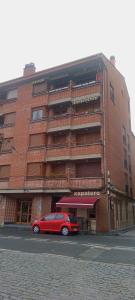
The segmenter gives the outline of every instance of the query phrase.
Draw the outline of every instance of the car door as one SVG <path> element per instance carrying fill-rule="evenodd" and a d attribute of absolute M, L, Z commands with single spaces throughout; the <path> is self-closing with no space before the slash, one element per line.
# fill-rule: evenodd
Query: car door
<path fill-rule="evenodd" d="M 46 216 L 45 215 L 44 222 L 44 230 L 47 231 L 53 231 L 54 229 L 55 215 L 55 213 L 52 213 L 50 214 Z"/>
<path fill-rule="evenodd" d="M 60 213 L 56 213 L 55 217 L 55 221 L 54 228 L 55 226 L 55 231 L 60 231 L 62 226 L 63 225 L 65 221 L 65 217 L 64 214 Z"/>

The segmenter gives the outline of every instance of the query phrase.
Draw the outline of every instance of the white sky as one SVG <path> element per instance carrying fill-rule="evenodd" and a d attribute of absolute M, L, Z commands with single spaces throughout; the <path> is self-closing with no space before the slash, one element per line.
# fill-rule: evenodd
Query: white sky
<path fill-rule="evenodd" d="M 42 0 L 0 0 L 0 82 L 22 76 L 23 67 L 26 63 L 33 62 L 35 63 L 37 71 L 41 70 L 90 55 L 102 52 L 109 58 L 111 54 L 116 56 L 116 65 L 119 70 L 125 77 L 131 101 L 132 128 L 135 134 L 135 42 L 134 40 L 135 20 L 134 14 L 135 10 L 135 0 Z"/>

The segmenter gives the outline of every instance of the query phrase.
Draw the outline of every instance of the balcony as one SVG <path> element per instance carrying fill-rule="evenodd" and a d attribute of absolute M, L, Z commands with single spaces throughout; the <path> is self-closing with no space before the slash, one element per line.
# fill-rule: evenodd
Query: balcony
<path fill-rule="evenodd" d="M 45 180 L 45 188 L 48 189 L 65 189 L 69 188 L 69 186 L 68 179 L 66 178 L 57 178 L 59 179 L 54 178 L 50 179 L 52 178 L 49 178 Z"/>
<path fill-rule="evenodd" d="M 50 106 L 55 104 L 62 103 L 66 102 L 71 100 L 71 92 L 69 87 L 68 86 L 60 89 L 50 90 L 49 93 L 48 105 Z"/>
<path fill-rule="evenodd" d="M 63 115 L 59 117 L 55 117 L 49 120 L 48 125 L 48 132 L 52 132 L 64 130 L 75 130 L 83 128 L 87 128 L 101 126 L 102 120 L 102 114 L 99 112 L 95 113 L 89 113 L 73 114 L 71 115 L 67 114 L 63 116 Z"/>
<path fill-rule="evenodd" d="M 44 178 L 38 178 L 34 177 L 36 178 L 32 177 L 34 178 L 30 177 L 27 177 L 27 180 L 25 180 L 25 189 L 43 189 L 44 187 Z"/>
<path fill-rule="evenodd" d="M 49 177 L 47 178 L 38 178 L 40 179 L 34 178 L 27 178 L 27 180 L 25 182 L 25 189 L 43 189 L 47 190 L 62 189 L 74 190 L 91 189 L 99 189 L 103 188 L 104 184 L 104 182 L 103 178 L 99 177 L 89 178 L 69 178 L 71 179 L 64 177 L 66 178 L 54 178 Z M 3 184 L 1 188 L 5 188 L 9 186 Z M 0 183 L 1 185 L 1 181 Z"/>
<path fill-rule="evenodd" d="M 99 189 L 103 188 L 104 185 L 103 178 L 98 178 L 98 177 L 96 178 L 71 178 L 70 181 L 70 188 L 74 190 L 75 189 Z"/>
<path fill-rule="evenodd" d="M 90 158 L 101 158 L 103 153 L 103 147 L 101 143 L 94 143 L 96 144 L 84 145 L 78 145 L 70 147 L 61 147 L 57 148 L 47 149 L 46 156 L 46 161 L 51 161 L 66 160 L 70 160 Z"/>

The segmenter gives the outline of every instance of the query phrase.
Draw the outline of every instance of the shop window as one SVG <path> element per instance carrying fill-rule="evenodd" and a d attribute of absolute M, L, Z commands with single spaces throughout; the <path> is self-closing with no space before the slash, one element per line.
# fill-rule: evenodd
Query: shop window
<path fill-rule="evenodd" d="M 114 92 L 114 88 L 110 82 L 110 99 L 111 99 L 114 104 L 115 102 L 115 97 Z"/>
<path fill-rule="evenodd" d="M 94 218 L 95 220 L 96 216 L 96 206 L 92 207 L 94 208 L 89 209 L 88 214 L 88 218 L 90 219 Z"/>
<path fill-rule="evenodd" d="M 2 144 L 1 142 L 0 152 L 10 152 L 12 150 L 13 142 L 13 138 L 5 138 L 7 139 L 3 139 Z"/>
<path fill-rule="evenodd" d="M 77 209 L 75 208 L 68 208 L 69 213 L 74 216 L 78 215 L 77 214 Z"/>
<path fill-rule="evenodd" d="M 30 177 L 43 177 L 44 175 L 45 170 L 45 166 L 44 163 L 40 162 L 36 162 L 34 163 L 28 163 L 27 166 L 27 176 Z"/>
<path fill-rule="evenodd" d="M 40 147 L 45 145 L 45 133 L 37 133 L 39 134 L 34 134 L 30 135 L 29 142 L 29 146 L 32 147 Z"/>
<path fill-rule="evenodd" d="M 0 179 L 8 179 L 10 175 L 10 165 L 4 165 L 0 166 Z"/>
<path fill-rule="evenodd" d="M 43 107 L 38 107 L 33 109 L 32 110 L 32 121 L 39 121 L 43 119 L 44 119 L 45 115 L 45 108 Z"/>

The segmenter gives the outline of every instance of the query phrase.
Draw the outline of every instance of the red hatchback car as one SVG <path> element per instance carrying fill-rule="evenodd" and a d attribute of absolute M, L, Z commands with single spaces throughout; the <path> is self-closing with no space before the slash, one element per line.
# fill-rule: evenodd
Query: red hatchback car
<path fill-rule="evenodd" d="M 66 236 L 70 233 L 77 232 L 79 232 L 80 228 L 80 227 L 75 217 L 67 213 L 63 212 L 57 212 L 55 213 L 51 213 L 43 217 L 39 220 L 35 220 L 33 224 L 32 223 L 32 228 L 34 233 L 45 232 L 61 232 L 62 235 Z"/>

